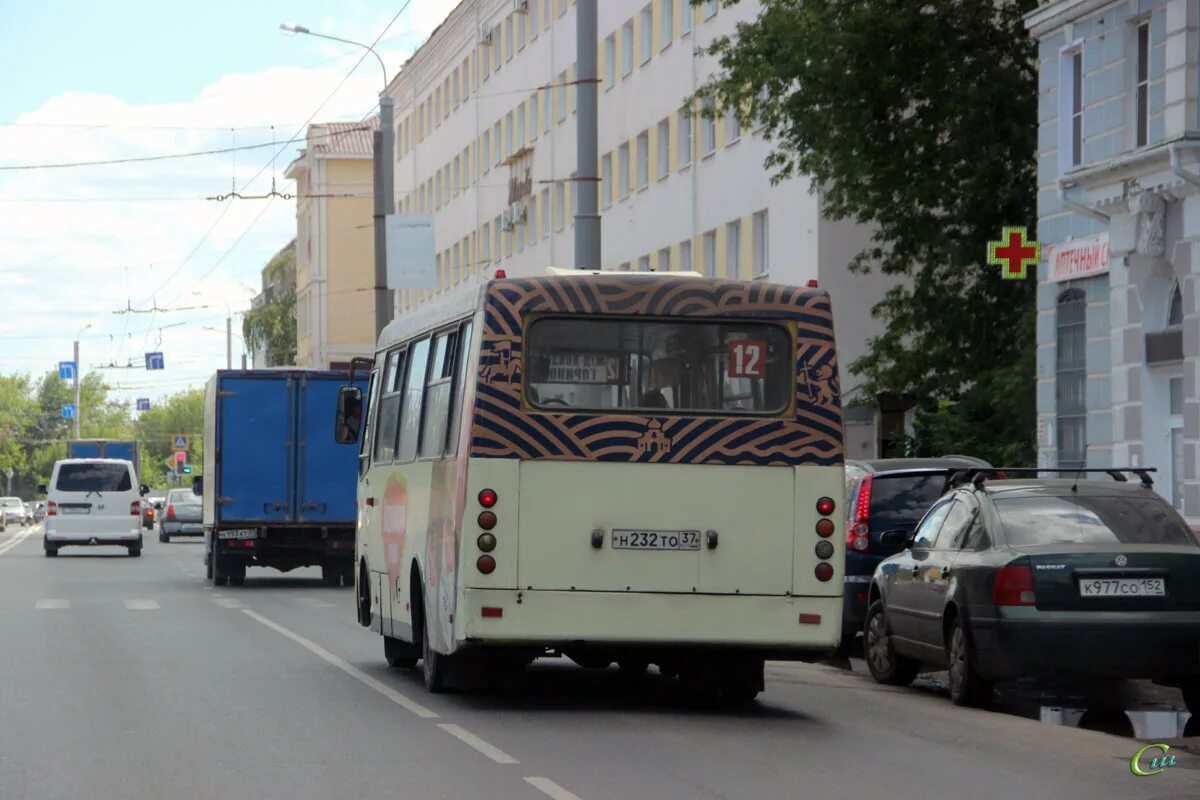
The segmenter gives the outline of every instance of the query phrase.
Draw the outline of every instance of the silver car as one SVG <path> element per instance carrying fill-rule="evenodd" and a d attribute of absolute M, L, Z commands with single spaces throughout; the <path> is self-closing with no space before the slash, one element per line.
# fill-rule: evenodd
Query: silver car
<path fill-rule="evenodd" d="M 159 542 L 169 542 L 172 536 L 192 536 L 199 537 L 203 535 L 201 498 L 193 493 L 191 489 L 173 489 L 168 492 L 163 509 L 156 514 L 159 527 Z"/>
<path fill-rule="evenodd" d="M 5 520 L 7 524 L 14 524 L 19 526 L 24 524 L 25 514 L 24 504 L 19 497 L 2 497 L 0 500 L 0 505 L 3 509 Z"/>

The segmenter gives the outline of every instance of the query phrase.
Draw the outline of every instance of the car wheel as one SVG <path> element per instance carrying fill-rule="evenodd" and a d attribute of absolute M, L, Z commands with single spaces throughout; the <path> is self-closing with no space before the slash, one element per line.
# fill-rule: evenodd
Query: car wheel
<path fill-rule="evenodd" d="M 137 546 L 131 546 L 128 550 L 128 555 L 131 557 L 140 557 L 142 552 L 141 547 Z"/>
<path fill-rule="evenodd" d="M 960 706 L 980 706 L 986 703 L 991 693 L 991 685 L 979 676 L 975 670 L 973 653 L 961 618 L 956 618 L 949 640 L 948 651 L 950 696 L 953 703 Z"/>
<path fill-rule="evenodd" d="M 884 604 L 881 599 L 873 602 L 869 608 L 864 626 L 864 652 L 869 670 L 873 678 L 879 683 L 896 686 L 906 686 L 916 678 L 920 668 L 920 662 L 901 655 L 896 652 L 892 643 Z"/>

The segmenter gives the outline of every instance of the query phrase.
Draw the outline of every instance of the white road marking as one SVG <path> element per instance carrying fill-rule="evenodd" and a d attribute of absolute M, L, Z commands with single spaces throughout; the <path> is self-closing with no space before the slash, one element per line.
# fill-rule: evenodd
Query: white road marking
<path fill-rule="evenodd" d="M 244 609 L 245 607 L 244 603 L 240 600 L 235 598 L 216 598 L 214 595 L 214 602 L 224 608 L 229 609 Z"/>
<path fill-rule="evenodd" d="M 267 627 L 296 642 L 324 660 L 390 700 L 421 718 L 428 719 L 438 718 L 438 714 L 367 674 L 313 642 L 249 609 L 243 609 L 243 613 Z"/>
<path fill-rule="evenodd" d="M 439 724 L 439 727 L 457 738 L 490 759 L 499 764 L 518 764 L 518 761 L 503 751 L 474 734 L 455 724 Z"/>
<path fill-rule="evenodd" d="M 13 539 L 0 545 L 0 556 L 15 548 L 26 539 L 34 535 L 35 529 L 25 529 L 15 535 Z"/>
<path fill-rule="evenodd" d="M 542 777 L 525 777 L 524 780 L 554 800 L 583 800 L 581 798 L 556 783 L 548 778 Z"/>
<path fill-rule="evenodd" d="M 150 610 L 159 609 L 160 605 L 156 601 L 149 599 L 126 599 L 123 606 L 128 610 Z"/>
<path fill-rule="evenodd" d="M 37 601 L 35 605 L 35 609 L 70 609 L 70 601 L 65 599 L 43 599 Z"/>

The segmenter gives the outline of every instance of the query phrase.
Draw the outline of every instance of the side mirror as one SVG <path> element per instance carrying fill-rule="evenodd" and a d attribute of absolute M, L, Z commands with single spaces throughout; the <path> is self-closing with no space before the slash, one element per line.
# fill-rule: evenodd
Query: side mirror
<path fill-rule="evenodd" d="M 191 488 L 194 495 L 201 496 L 203 495 L 203 476 L 194 476 L 192 480 Z"/>
<path fill-rule="evenodd" d="M 149 492 L 149 488 L 147 484 L 140 484 L 139 488 L 139 492 L 141 496 L 146 496 Z"/>
<path fill-rule="evenodd" d="M 358 386 L 348 385 L 341 387 L 338 394 L 334 433 L 334 440 L 340 444 L 353 444 L 357 442 L 361 432 L 363 404 L 362 390 Z"/>
<path fill-rule="evenodd" d="M 48 494 L 48 488 L 46 484 L 38 484 L 37 489 L 38 493 L 44 494 Z"/>
<path fill-rule="evenodd" d="M 883 550 L 888 553 L 895 553 L 907 548 L 911 545 L 912 539 L 912 533 L 906 529 L 900 528 L 887 530 L 880 534 L 880 545 Z"/>

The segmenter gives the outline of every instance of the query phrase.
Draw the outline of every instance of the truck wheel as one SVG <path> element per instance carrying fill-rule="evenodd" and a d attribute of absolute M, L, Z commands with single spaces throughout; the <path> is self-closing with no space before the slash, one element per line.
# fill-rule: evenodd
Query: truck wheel
<path fill-rule="evenodd" d="M 385 659 L 389 667 L 396 668 L 410 669 L 415 667 L 420 653 L 416 645 L 388 636 L 383 636 Z"/>
<path fill-rule="evenodd" d="M 228 584 L 229 578 L 219 557 L 215 550 L 209 554 L 209 572 L 215 586 L 224 586 Z"/>
<path fill-rule="evenodd" d="M 322 578 L 326 585 L 333 587 L 337 587 L 341 584 L 343 572 L 340 568 L 332 564 L 324 564 L 322 567 Z"/>
<path fill-rule="evenodd" d="M 236 566 L 231 568 L 228 573 L 228 578 L 230 586 L 240 586 L 244 585 L 246 570 L 245 564 L 239 564 Z"/>

